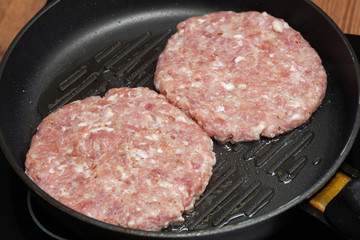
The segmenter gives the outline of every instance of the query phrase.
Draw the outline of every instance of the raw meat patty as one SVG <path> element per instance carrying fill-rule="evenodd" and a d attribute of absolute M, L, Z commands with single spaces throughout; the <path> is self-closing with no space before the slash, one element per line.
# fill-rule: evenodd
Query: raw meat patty
<path fill-rule="evenodd" d="M 209 135 L 222 142 L 230 141 L 235 142 L 258 140 L 261 136 L 272 137 L 290 130 L 304 123 L 319 106 L 325 94 L 327 81 L 326 73 L 322 65 L 321 60 L 317 53 L 302 36 L 285 22 L 266 13 L 252 12 L 217 12 L 202 16 L 190 18 L 178 24 L 178 31 L 169 40 L 165 49 L 159 58 L 155 76 L 155 85 L 158 90 L 167 97 L 169 101 L 183 110 L 197 121 Z"/>
<path fill-rule="evenodd" d="M 96 96 L 73 102 L 46 117 L 40 124 L 31 142 L 31 147 L 27 154 L 25 165 L 28 176 L 45 191 L 60 202 L 75 210 L 93 218 L 106 222 L 130 228 L 159 231 L 171 222 L 183 221 L 182 213 L 193 208 L 194 203 L 204 191 L 211 175 L 212 167 L 215 163 L 215 156 L 212 151 L 213 143 L 210 137 L 190 118 L 177 108 L 170 104 L 164 96 L 146 88 L 120 88 L 110 90 L 103 98 Z"/>

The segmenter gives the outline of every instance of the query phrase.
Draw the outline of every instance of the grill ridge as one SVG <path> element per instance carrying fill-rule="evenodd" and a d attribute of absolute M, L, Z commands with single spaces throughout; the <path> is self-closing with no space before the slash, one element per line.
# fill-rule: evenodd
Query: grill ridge
<path fill-rule="evenodd" d="M 213 180 L 214 184 L 210 186 L 208 186 L 202 197 L 195 203 L 195 207 L 196 207 L 202 203 L 207 197 L 207 196 L 211 194 L 227 179 L 235 172 L 236 168 L 234 167 L 228 167 L 224 173 L 219 177 L 215 180 Z"/>
<path fill-rule="evenodd" d="M 299 153 L 311 142 L 314 137 L 314 133 L 311 131 L 307 131 L 303 134 L 298 134 L 296 141 L 295 139 L 293 144 L 288 145 L 288 147 L 284 148 L 284 152 L 280 153 L 283 154 L 273 162 L 269 167 L 267 171 L 267 173 L 271 175 L 275 175 L 275 171 L 286 161 L 290 158 L 290 157 L 295 156 Z"/>
<path fill-rule="evenodd" d="M 50 110 L 53 111 L 61 107 L 67 103 L 80 92 L 82 91 L 92 83 L 98 79 L 100 73 L 94 72 L 83 81 L 82 80 L 81 84 L 71 90 L 56 101 L 55 104 L 51 105 L 49 105 Z"/>
<path fill-rule="evenodd" d="M 197 225 L 206 217 L 208 217 L 211 212 L 217 208 L 218 210 L 216 211 L 222 211 L 222 210 L 224 206 L 222 203 L 226 200 L 227 200 L 230 195 L 242 184 L 243 184 L 243 180 L 237 177 L 237 174 L 236 174 L 232 176 L 236 179 L 232 179 L 231 177 L 227 179 L 231 183 L 223 185 L 228 185 L 227 188 L 219 193 L 214 200 L 210 201 L 203 201 L 202 203 L 205 207 L 200 207 L 201 205 L 197 208 L 197 213 L 199 213 L 194 216 L 194 220 L 188 225 L 188 229 L 190 230 L 194 230 Z M 201 208 L 205 210 L 199 211 Z"/>
<path fill-rule="evenodd" d="M 117 55 L 116 55 L 109 61 L 105 64 L 105 68 L 108 69 L 112 68 L 112 67 L 126 56 L 134 50 L 143 44 L 151 35 L 151 34 L 149 31 L 142 36 L 140 38 L 136 39 L 134 43 L 129 43 L 125 45 Z"/>
<path fill-rule="evenodd" d="M 269 143 L 265 151 L 261 151 L 258 155 L 258 157 L 256 157 L 255 164 L 257 167 L 261 167 L 271 160 L 277 153 L 287 146 L 291 144 L 294 140 L 294 136 L 298 131 L 299 130 L 294 130 L 279 140 L 273 141 L 270 145 Z"/>
<path fill-rule="evenodd" d="M 235 208 L 236 207 L 253 193 L 261 184 L 258 180 L 253 183 L 247 188 L 239 194 L 235 196 L 234 196 L 228 201 L 227 202 L 225 206 L 224 204 L 223 211 L 219 211 L 219 213 L 215 216 L 213 222 L 211 223 L 215 226 L 218 226 Z"/>
<path fill-rule="evenodd" d="M 87 73 L 87 65 L 83 66 L 79 69 L 76 71 L 62 82 L 60 83 L 59 87 L 61 91 L 64 91 L 70 86 L 82 77 Z"/>
<path fill-rule="evenodd" d="M 284 183 L 288 183 L 293 180 L 303 167 L 306 165 L 307 161 L 307 157 L 306 156 L 302 156 L 298 158 L 293 157 L 288 160 L 288 162 L 291 162 L 287 164 L 286 163 L 281 166 L 276 170 L 274 174 L 277 176 L 279 181 Z"/>
<path fill-rule="evenodd" d="M 110 46 L 100 51 L 96 54 L 87 62 L 66 76 L 59 78 L 58 92 L 54 94 L 48 94 L 45 102 L 50 103 L 43 109 L 39 108 L 40 113 L 44 116 L 54 111 L 73 100 L 79 99 L 98 94 L 103 93 L 109 88 L 124 86 L 132 87 L 148 85 L 152 85 L 153 71 L 148 68 L 154 68 L 158 57 L 172 31 L 170 28 L 158 34 L 154 34 L 147 32 L 139 37 L 124 43 L 120 41 L 116 41 Z"/>
<path fill-rule="evenodd" d="M 131 74 L 126 77 L 126 80 L 129 85 L 127 86 L 132 87 L 141 86 L 138 81 L 135 81 L 135 77 L 136 78 L 142 75 L 140 74 L 144 72 L 157 61 L 159 54 L 160 53 L 156 54 L 155 54 L 144 63 Z M 153 76 L 153 74 L 146 74 L 149 75 Z M 140 79 L 138 78 L 137 80 L 141 80 L 141 77 Z"/>
<path fill-rule="evenodd" d="M 144 47 L 141 51 L 137 52 L 136 56 L 133 56 L 135 57 L 129 59 L 129 60 L 125 65 L 121 67 L 116 71 L 115 76 L 120 77 L 124 74 L 125 71 L 130 71 L 130 69 L 134 68 L 141 59 L 143 57 L 152 50 L 160 43 L 171 34 L 171 30 L 169 29 L 156 38 L 151 41 L 149 45 Z M 144 40 L 151 36 L 150 32 L 148 35 Z"/>
<path fill-rule="evenodd" d="M 94 58 L 97 63 L 99 63 L 103 60 L 110 55 L 112 55 L 115 50 L 119 48 L 122 44 L 120 41 L 117 41 L 108 48 L 98 53 Z"/>

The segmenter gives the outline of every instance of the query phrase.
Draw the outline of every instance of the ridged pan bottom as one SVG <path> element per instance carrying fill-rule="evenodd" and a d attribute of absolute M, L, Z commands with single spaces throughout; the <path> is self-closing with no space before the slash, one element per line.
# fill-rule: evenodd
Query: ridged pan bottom
<path fill-rule="evenodd" d="M 172 225 L 163 231 L 180 232 L 205 229 L 240 223 L 270 210 L 265 207 L 279 204 L 280 203 L 270 204 L 278 198 L 286 200 L 279 195 L 287 185 L 291 183 L 307 164 L 315 166 L 322 159 L 318 158 L 310 159 L 301 152 L 312 142 L 315 133 L 307 128 L 309 122 L 291 132 L 273 139 L 264 139 L 254 142 L 234 144 L 220 144 L 214 141 L 214 149 L 216 153 L 217 161 L 211 180 L 203 196 L 197 201 L 194 209 L 184 215 L 185 221 L 182 225 Z M 167 40 L 174 31 L 166 28 L 161 34 L 146 33 L 126 42 L 116 41 L 98 53 L 89 60 L 81 65 L 74 71 L 57 79 L 58 85 L 56 90 L 51 90 L 52 94 L 42 95 L 38 109 L 43 117 L 64 105 L 72 101 L 94 95 L 103 95 L 109 88 L 120 87 L 133 87 L 144 86 L 154 90 L 153 80 L 157 59 L 159 55 L 164 48 Z"/>

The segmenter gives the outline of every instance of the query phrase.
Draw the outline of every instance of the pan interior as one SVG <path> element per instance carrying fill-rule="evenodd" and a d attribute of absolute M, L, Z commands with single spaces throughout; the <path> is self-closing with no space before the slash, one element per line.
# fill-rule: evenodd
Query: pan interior
<path fill-rule="evenodd" d="M 197 202 L 194 210 L 184 215 L 185 223 L 181 225 L 174 225 L 163 231 L 180 233 L 238 225 L 249 220 L 256 220 L 294 206 L 316 190 L 332 175 L 343 160 L 349 149 L 357 129 L 358 79 L 352 56 L 341 34 L 324 16 L 309 3 L 301 1 L 280 1 L 275 4 L 270 1 L 219 1 L 217 3 L 186 1 L 84 1 L 59 1 L 49 6 L 25 29 L 13 44 L 9 53 L 4 60 L 1 70 L 0 95 L 0 109 L 3 116 L 0 120 L 2 147 L 9 161 L 22 179 L 37 192 L 42 192 L 23 174 L 25 156 L 29 146 L 30 140 L 42 118 L 66 103 L 93 95 L 103 95 L 109 88 L 126 86 L 131 87 L 144 86 L 154 89 L 153 79 L 157 58 L 164 48 L 166 41 L 176 30 L 177 23 L 189 17 L 222 10 L 245 11 L 249 10 L 266 11 L 276 17 L 283 18 L 294 28 L 302 33 L 304 37 L 318 51 L 328 75 L 328 87 L 326 96 L 321 106 L 304 125 L 288 133 L 272 139 L 264 138 L 255 142 L 235 144 L 213 144 L 217 159 L 212 178 L 202 198 Z"/>

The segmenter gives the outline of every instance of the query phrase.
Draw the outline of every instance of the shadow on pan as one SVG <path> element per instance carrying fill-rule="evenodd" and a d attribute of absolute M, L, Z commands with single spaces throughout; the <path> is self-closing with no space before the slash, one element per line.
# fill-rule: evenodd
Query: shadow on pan
<path fill-rule="evenodd" d="M 76 0 L 72 1 L 59 0 L 50 3 L 19 33 L 4 57 L 0 70 L 0 111 L 2 115 L 0 122 L 0 141 L 2 149 L 13 169 L 26 184 L 45 208 L 66 225 L 72 228 L 81 237 L 105 236 L 109 238 L 145 238 L 236 239 L 259 239 L 268 236 L 283 226 L 292 208 L 305 200 L 320 188 L 336 171 L 345 158 L 355 139 L 359 125 L 359 67 L 354 53 L 342 33 L 326 15 L 309 1 L 247 1 L 243 0 L 235 1 L 226 0 L 218 1 L 171 1 L 167 0 L 147 1 Z M 103 95 L 109 88 L 126 86 L 131 87 L 144 86 L 153 89 L 153 76 L 158 56 L 163 49 L 167 40 L 176 30 L 177 23 L 189 17 L 222 10 L 243 11 L 265 11 L 274 16 L 285 19 L 293 28 L 301 32 L 304 37 L 318 51 L 328 75 L 328 89 L 323 103 L 306 124 L 288 133 L 273 139 L 264 138 L 255 142 L 235 144 L 214 145 L 217 161 L 212 178 L 202 198 L 197 202 L 194 210 L 184 215 L 185 221 L 182 225 L 173 225 L 161 232 L 148 232 L 123 228 L 95 220 L 73 211 L 52 198 L 35 185 L 24 173 L 24 162 L 31 138 L 42 118 L 66 103 L 93 95 Z"/>

